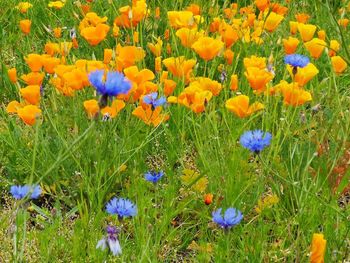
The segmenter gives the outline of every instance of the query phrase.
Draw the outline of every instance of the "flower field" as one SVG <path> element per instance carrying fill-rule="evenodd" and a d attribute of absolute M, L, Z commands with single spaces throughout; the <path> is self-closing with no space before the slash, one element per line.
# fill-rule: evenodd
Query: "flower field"
<path fill-rule="evenodd" d="M 64 0 L 58 1 L 32 0 L 25 2 L 14 0 L 0 0 L 0 193 L 0 262 L 346 262 L 350 262 L 350 111 L 350 1 L 314 0 L 252 0 L 248 1 L 208 0 Z"/>

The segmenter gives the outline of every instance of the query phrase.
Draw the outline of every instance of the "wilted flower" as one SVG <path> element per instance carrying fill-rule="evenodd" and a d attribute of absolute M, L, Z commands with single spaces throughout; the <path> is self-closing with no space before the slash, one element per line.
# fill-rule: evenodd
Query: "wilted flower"
<path fill-rule="evenodd" d="M 112 215 L 117 214 L 120 219 L 124 218 L 125 217 L 132 217 L 136 215 L 137 213 L 137 209 L 136 205 L 131 202 L 130 200 L 123 198 L 117 198 L 115 197 L 107 203 L 106 208 L 107 213 L 111 214 Z"/>
<path fill-rule="evenodd" d="M 164 176 L 164 172 L 162 171 L 157 172 L 153 171 L 148 171 L 150 172 L 145 173 L 145 179 L 150 182 L 155 183 L 156 183 Z"/>
<path fill-rule="evenodd" d="M 16 199 L 22 199 L 28 196 L 30 196 L 31 199 L 36 199 L 40 196 L 41 192 L 41 189 L 39 185 L 26 185 L 22 186 L 18 185 L 19 186 L 16 185 L 12 186 L 11 185 L 10 191 L 11 195 Z"/>
<path fill-rule="evenodd" d="M 219 209 L 215 211 L 212 213 L 213 221 L 214 222 L 220 226 L 222 228 L 227 229 L 232 227 L 240 223 L 243 218 L 243 217 L 242 213 L 238 210 L 234 208 L 228 208 L 225 212 L 223 216 L 221 212 L 223 208 L 219 208 Z"/>
<path fill-rule="evenodd" d="M 159 98 L 158 97 L 158 92 L 154 92 L 149 94 L 143 97 L 143 101 L 144 103 L 152 106 L 152 109 L 154 109 L 159 106 L 161 106 L 166 103 L 166 98 L 163 96 Z"/>
<path fill-rule="evenodd" d="M 253 131 L 248 131 L 243 134 L 240 138 L 240 142 L 243 147 L 255 153 L 260 153 L 265 147 L 269 146 L 272 138 L 272 136 L 270 133 L 261 131 L 262 130 L 255 130 Z"/>
<path fill-rule="evenodd" d="M 122 250 L 118 239 L 118 235 L 120 231 L 116 227 L 112 226 L 107 226 L 106 230 L 107 234 L 105 237 L 98 241 L 96 248 L 98 249 L 99 248 L 103 250 L 104 250 L 108 247 L 114 256 L 120 255 L 122 252 Z"/>

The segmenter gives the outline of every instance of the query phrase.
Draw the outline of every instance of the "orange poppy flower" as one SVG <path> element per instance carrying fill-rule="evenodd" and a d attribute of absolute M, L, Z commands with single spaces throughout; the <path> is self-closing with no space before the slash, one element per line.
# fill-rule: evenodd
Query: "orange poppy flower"
<path fill-rule="evenodd" d="M 92 100 L 87 100 L 83 103 L 85 110 L 87 114 L 90 119 L 95 118 L 99 111 L 100 110 L 98 101 L 94 99 L 90 99 Z"/>
<path fill-rule="evenodd" d="M 286 54 L 291 54 L 295 53 L 296 50 L 299 43 L 299 41 L 298 39 L 293 37 L 289 37 L 288 39 L 283 39 L 282 42 L 283 40 L 284 49 Z"/>
<path fill-rule="evenodd" d="M 42 63 L 45 71 L 50 74 L 54 74 L 54 68 L 61 63 L 59 58 L 51 57 L 47 55 L 42 55 Z"/>
<path fill-rule="evenodd" d="M 152 89 L 152 92 L 154 88 L 149 85 L 151 80 L 153 80 L 155 77 L 154 73 L 151 70 L 147 69 L 143 69 L 139 71 L 139 70 L 136 66 L 132 66 L 125 69 L 124 68 L 124 73 L 127 79 L 131 81 L 132 85 L 131 89 L 127 95 L 121 95 L 117 98 L 128 100 L 131 94 L 134 101 L 138 100 L 141 96 L 145 94 L 150 92 Z"/>
<path fill-rule="evenodd" d="M 338 22 L 339 25 L 344 27 L 348 27 L 346 26 L 348 25 L 350 20 L 346 18 L 341 18 L 343 19 L 339 19 Z"/>
<path fill-rule="evenodd" d="M 165 79 L 163 80 L 164 90 L 164 94 L 166 97 L 172 95 L 176 87 L 177 83 L 174 81 L 169 79 Z"/>
<path fill-rule="evenodd" d="M 59 53 L 60 52 L 60 48 L 59 44 L 55 43 L 49 43 L 51 42 L 47 43 L 46 42 L 44 49 L 46 54 L 50 55 L 51 56 L 52 56 Z"/>
<path fill-rule="evenodd" d="M 177 29 L 184 27 L 192 28 L 196 26 L 195 21 L 195 19 L 193 13 L 190 11 L 168 11 L 167 14 L 170 25 L 172 28 Z"/>
<path fill-rule="evenodd" d="M 318 30 L 317 36 L 318 34 L 318 38 L 325 41 L 326 39 L 326 34 L 325 30 L 320 30 L 319 32 Z"/>
<path fill-rule="evenodd" d="M 230 49 L 226 49 L 224 53 L 224 58 L 225 58 L 228 65 L 232 65 L 233 60 L 234 56 L 234 52 Z"/>
<path fill-rule="evenodd" d="M 101 24 L 105 23 L 108 19 L 105 15 L 105 17 L 99 17 L 96 13 L 92 12 L 88 12 L 80 23 L 79 26 L 79 31 L 82 31 L 84 28 L 89 27 L 95 27 L 99 24 Z"/>
<path fill-rule="evenodd" d="M 31 125 L 31 126 L 35 124 L 37 118 L 41 116 L 41 110 L 35 105 L 28 105 L 21 108 L 20 107 L 17 111 L 18 116 L 22 119 L 22 121 L 26 123 L 27 125 Z"/>
<path fill-rule="evenodd" d="M 55 77 L 51 79 L 50 82 L 57 90 L 65 96 L 73 96 L 75 91 L 71 88 L 69 86 L 65 85 L 64 81 L 60 78 L 59 77 Z"/>
<path fill-rule="evenodd" d="M 101 114 L 104 116 L 109 116 L 111 118 L 115 118 L 120 111 L 125 107 L 125 102 L 121 100 L 115 99 L 112 104 L 111 106 L 108 106 L 102 109 L 101 110 Z"/>
<path fill-rule="evenodd" d="M 341 74 L 347 67 L 347 63 L 346 62 L 342 57 L 338 56 L 334 56 L 332 57 L 331 58 L 331 62 L 334 70 L 337 74 Z"/>
<path fill-rule="evenodd" d="M 281 4 L 274 2 L 276 3 L 272 3 L 271 2 L 270 7 L 272 7 L 272 11 L 276 13 L 284 16 L 285 15 L 288 13 L 288 8 L 284 6 L 280 5 Z"/>
<path fill-rule="evenodd" d="M 12 83 L 16 83 L 17 81 L 17 72 L 16 68 L 10 68 L 12 69 L 8 69 L 7 73 L 8 73 L 9 78 Z"/>
<path fill-rule="evenodd" d="M 104 24 L 99 24 L 95 27 L 87 27 L 82 30 L 81 29 L 81 34 L 88 42 L 91 46 L 95 46 L 105 39 L 110 28 L 108 25 Z"/>
<path fill-rule="evenodd" d="M 163 63 L 170 72 L 175 76 L 181 78 L 185 78 L 186 81 L 189 80 L 192 71 L 195 64 L 196 64 L 196 60 L 194 59 L 186 60 L 184 56 L 179 56 L 181 57 L 170 57 L 163 60 Z"/>
<path fill-rule="evenodd" d="M 157 39 L 157 43 L 153 44 L 154 43 L 149 43 L 148 42 L 147 47 L 150 49 L 154 56 L 158 57 L 162 55 L 161 54 L 163 42 L 159 36 Z"/>
<path fill-rule="evenodd" d="M 108 64 L 109 64 L 112 58 L 113 54 L 113 50 L 111 49 L 104 49 L 104 58 L 103 63 Z"/>
<path fill-rule="evenodd" d="M 320 57 L 321 56 L 323 51 L 326 46 L 326 42 L 322 40 L 317 38 L 313 38 L 312 40 L 307 42 L 304 44 L 306 48 L 310 53 L 311 56 L 316 59 Z"/>
<path fill-rule="evenodd" d="M 324 256 L 326 248 L 326 243 L 328 242 L 324 239 L 324 235 L 322 234 L 313 234 L 312 242 L 311 244 L 311 248 L 310 263 L 324 263 Z"/>
<path fill-rule="evenodd" d="M 314 25 L 310 24 L 306 24 L 298 23 L 298 25 L 297 27 L 301 37 L 304 43 L 305 42 L 310 41 L 313 37 L 315 33 L 317 27 Z"/>
<path fill-rule="evenodd" d="M 191 11 L 193 14 L 194 15 L 200 15 L 201 13 L 200 6 L 196 4 L 193 4 L 189 5 L 186 9 L 187 11 Z"/>
<path fill-rule="evenodd" d="M 256 67 L 260 69 L 265 69 L 266 67 L 266 58 L 264 57 L 258 57 L 254 55 L 250 56 L 252 57 L 247 57 L 243 59 L 244 66 L 246 69 L 250 67 Z"/>
<path fill-rule="evenodd" d="M 119 43 L 116 49 L 117 58 L 116 56 L 117 67 L 119 71 L 121 71 L 125 68 L 132 66 L 136 63 L 142 60 L 145 56 L 145 52 L 142 48 L 134 46 L 126 46 L 122 47 Z"/>
<path fill-rule="evenodd" d="M 25 100 L 28 104 L 32 104 L 35 105 L 39 104 L 40 98 L 40 86 L 36 85 L 30 85 L 25 88 L 20 89 L 20 93 L 21 95 Z"/>
<path fill-rule="evenodd" d="M 307 102 L 312 100 L 312 96 L 311 96 L 310 92 L 306 91 L 301 88 L 299 88 L 297 83 L 293 83 L 289 84 L 287 83 L 281 87 L 281 91 L 283 95 L 284 99 L 284 103 L 285 105 L 294 106 L 299 106 L 304 104 Z"/>
<path fill-rule="evenodd" d="M 181 44 L 185 47 L 190 47 L 200 38 L 204 36 L 204 32 L 203 30 L 199 31 L 195 28 L 193 29 L 185 28 L 181 28 L 176 31 L 176 36 L 180 38 L 181 42 Z"/>
<path fill-rule="evenodd" d="M 221 36 L 222 40 L 225 44 L 226 48 L 229 48 L 235 43 L 239 40 L 239 34 L 237 30 L 238 29 L 232 28 L 234 27 L 225 23 L 221 23 L 219 27 L 219 32 Z"/>
<path fill-rule="evenodd" d="M 162 61 L 161 57 L 156 57 L 155 60 L 155 72 L 160 72 L 162 69 Z"/>
<path fill-rule="evenodd" d="M 244 95 L 240 95 L 226 101 L 225 105 L 228 110 L 232 112 L 237 116 L 240 118 L 244 118 L 249 116 L 258 111 L 264 109 L 264 105 L 258 102 L 256 102 L 251 105 L 249 105 L 249 97 Z"/>
<path fill-rule="evenodd" d="M 160 7 L 156 7 L 155 11 L 155 15 L 154 15 L 156 19 L 159 19 L 160 17 Z"/>
<path fill-rule="evenodd" d="M 139 106 L 131 113 L 135 116 L 144 121 L 145 124 L 150 125 L 152 124 L 155 127 L 159 125 L 159 124 L 168 120 L 169 119 L 169 115 L 167 114 L 163 114 L 161 113 L 162 109 L 162 107 L 156 107 L 154 111 L 153 109 L 152 111 L 151 106 L 145 107 Z"/>
<path fill-rule="evenodd" d="M 177 99 L 177 103 L 178 103 L 185 106 L 189 108 L 194 112 L 196 113 L 200 113 L 204 111 L 205 109 L 206 104 L 210 101 L 213 95 L 209 90 L 204 90 L 197 84 L 192 83 L 191 85 L 185 88 L 183 92 L 179 95 Z"/>
<path fill-rule="evenodd" d="M 30 33 L 31 25 L 31 20 L 26 19 L 24 20 L 20 20 L 20 28 L 22 32 L 26 35 L 28 35 Z"/>
<path fill-rule="evenodd" d="M 262 12 L 263 12 L 268 8 L 270 4 L 270 0 L 255 0 L 255 4 L 258 9 Z"/>
<path fill-rule="evenodd" d="M 222 41 L 209 37 L 200 37 L 192 46 L 192 47 L 199 56 L 206 61 L 208 61 L 214 58 L 215 57 L 223 50 L 224 44 Z"/>
<path fill-rule="evenodd" d="M 53 31 L 55 39 L 56 38 L 60 38 L 62 34 L 62 28 L 58 27 L 59 28 L 54 28 Z"/>
<path fill-rule="evenodd" d="M 140 0 L 136 1 L 133 1 L 132 7 L 128 6 L 124 6 L 118 9 L 121 14 L 121 15 L 115 18 L 114 24 L 115 22 L 118 26 L 122 26 L 127 28 L 131 28 L 131 26 L 136 27 L 138 23 L 144 19 L 147 15 L 148 11 L 147 10 L 147 5 L 145 0 Z"/>
<path fill-rule="evenodd" d="M 18 109 L 22 107 L 21 103 L 20 103 L 17 101 L 11 101 L 6 108 L 7 113 L 12 114 L 17 113 Z"/>
<path fill-rule="evenodd" d="M 302 87 L 303 86 L 307 84 L 310 80 L 316 76 L 319 72 L 315 65 L 311 63 L 309 63 L 306 67 L 302 68 L 298 68 L 297 72 L 294 76 L 294 81 L 298 83 L 298 85 Z M 293 71 L 292 67 L 288 65 L 287 68 L 292 77 L 293 75 L 292 71 Z"/>
<path fill-rule="evenodd" d="M 30 73 L 22 75 L 21 78 L 27 85 L 37 85 L 41 86 L 42 82 L 44 78 L 45 74 L 41 72 L 30 72 Z"/>
<path fill-rule="evenodd" d="M 330 46 L 329 51 L 328 53 L 330 57 L 335 56 L 339 50 L 340 48 L 340 43 L 336 40 L 331 40 L 330 42 Z"/>
<path fill-rule="evenodd" d="M 303 24 L 307 23 L 310 17 L 308 14 L 304 13 L 299 13 L 295 15 L 296 20 L 300 23 L 304 23 Z"/>
<path fill-rule="evenodd" d="M 298 32 L 298 25 L 299 23 L 295 21 L 291 21 L 289 22 L 290 28 L 290 32 L 293 36 L 294 35 Z"/>
<path fill-rule="evenodd" d="M 222 89 L 222 85 L 218 82 L 210 79 L 211 78 L 200 77 L 198 77 L 191 80 L 190 86 L 192 85 L 196 85 L 202 89 L 203 91 L 207 90 L 211 92 L 214 96 L 218 96 L 220 93 Z"/>
<path fill-rule="evenodd" d="M 251 87 L 258 92 L 261 92 L 265 90 L 267 83 L 271 81 L 274 77 L 275 76 L 271 73 L 263 69 L 260 69 L 256 67 L 248 67 L 246 73 L 245 71 L 245 76 L 246 76 Z"/>
<path fill-rule="evenodd" d="M 62 80 L 64 81 L 65 85 L 73 89 L 74 90 L 80 90 L 84 88 L 84 78 L 86 81 L 87 77 L 87 74 L 78 69 L 74 69 L 71 71 L 67 72 L 63 74 L 63 76 Z"/>
<path fill-rule="evenodd" d="M 230 88 L 232 91 L 236 91 L 238 88 L 238 78 L 237 74 L 232 74 L 231 77 L 230 84 Z"/>
<path fill-rule="evenodd" d="M 281 22 L 284 18 L 284 16 L 275 13 L 275 12 L 271 12 L 267 15 L 269 16 L 265 19 L 264 28 L 265 29 L 270 32 L 273 32 Z"/>
<path fill-rule="evenodd" d="M 32 72 L 36 72 L 40 71 L 43 65 L 42 62 L 42 56 L 38 54 L 29 54 L 26 58 L 25 56 L 25 60 L 27 64 L 31 70 Z"/>

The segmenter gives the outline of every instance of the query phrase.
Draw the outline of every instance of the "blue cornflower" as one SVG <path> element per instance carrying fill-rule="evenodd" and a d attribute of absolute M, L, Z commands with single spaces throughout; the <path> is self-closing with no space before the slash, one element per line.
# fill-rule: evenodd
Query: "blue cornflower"
<path fill-rule="evenodd" d="M 147 104 L 152 106 L 153 109 L 166 103 L 166 98 L 163 96 L 158 99 L 157 100 L 158 94 L 158 92 L 154 92 L 144 96 L 143 98 L 143 102 Z"/>
<path fill-rule="evenodd" d="M 112 226 L 107 226 L 106 230 L 107 234 L 107 235 L 100 240 L 98 242 L 96 248 L 101 248 L 102 250 L 106 250 L 107 246 L 114 256 L 119 255 L 123 252 L 122 251 L 118 238 L 118 235 L 120 231 L 116 227 Z"/>
<path fill-rule="evenodd" d="M 41 193 L 41 189 L 39 185 L 31 185 L 33 186 L 27 185 L 22 186 L 18 185 L 11 186 L 10 191 L 10 192 L 15 199 L 22 199 L 26 197 L 30 194 L 30 198 L 33 199 L 38 199 Z"/>
<path fill-rule="evenodd" d="M 308 65 L 310 61 L 309 58 L 303 55 L 297 54 L 290 54 L 285 56 L 284 61 L 285 63 L 291 65 L 292 67 L 296 67 L 303 68 Z"/>
<path fill-rule="evenodd" d="M 259 154 L 265 147 L 269 146 L 272 138 L 272 135 L 268 132 L 264 132 L 260 130 L 255 130 L 253 131 L 248 131 L 241 135 L 240 140 L 241 145 L 245 148 L 248 149 L 253 152 Z"/>
<path fill-rule="evenodd" d="M 106 96 L 116 96 L 122 94 L 127 94 L 131 88 L 132 86 L 131 82 L 121 73 L 111 71 L 107 73 L 106 80 L 104 81 L 104 77 L 105 71 L 103 70 L 95 70 L 89 74 L 88 78 L 91 84 L 94 86 L 98 93 L 99 93 Z"/>
<path fill-rule="evenodd" d="M 213 222 L 214 222 L 222 227 L 222 228 L 227 229 L 232 227 L 240 223 L 243 218 L 243 217 L 242 213 L 238 210 L 234 208 L 229 208 L 225 211 L 224 215 L 221 214 L 222 208 L 220 208 L 212 213 L 213 218 Z"/>
<path fill-rule="evenodd" d="M 112 214 L 112 215 L 117 214 L 120 219 L 122 219 L 124 217 L 132 217 L 136 215 L 137 213 L 137 209 L 136 205 L 131 202 L 130 200 L 122 198 L 116 198 L 116 197 L 112 199 L 107 203 L 106 208 L 107 213 Z"/>
<path fill-rule="evenodd" d="M 150 182 L 155 183 L 156 183 L 163 177 L 164 173 L 163 171 L 156 172 L 154 171 L 150 171 L 145 174 L 145 179 Z"/>

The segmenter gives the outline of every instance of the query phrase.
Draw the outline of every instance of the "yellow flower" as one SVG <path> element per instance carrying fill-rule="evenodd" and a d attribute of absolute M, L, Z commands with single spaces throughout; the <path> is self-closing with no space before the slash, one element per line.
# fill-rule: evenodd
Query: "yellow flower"
<path fill-rule="evenodd" d="M 312 40 L 307 42 L 304 44 L 307 50 L 309 51 L 311 56 L 316 59 L 320 57 L 321 56 L 323 51 L 326 46 L 326 42 L 325 41 L 318 38 L 313 38 Z"/>
<path fill-rule="evenodd" d="M 28 9 L 32 7 L 33 5 L 28 2 L 21 2 L 16 6 L 16 10 L 17 9 L 22 13 L 26 13 Z"/>
<path fill-rule="evenodd" d="M 225 105 L 228 110 L 234 113 L 234 114 L 240 118 L 244 118 L 249 116 L 255 112 L 264 109 L 264 105 L 258 102 L 256 102 L 251 105 L 249 105 L 249 97 L 244 95 L 240 95 L 226 101 Z"/>
<path fill-rule="evenodd" d="M 266 19 L 264 25 L 264 27 L 267 31 L 272 32 L 274 31 L 284 18 L 282 15 L 277 14 L 274 12 L 270 12 L 270 13 Z"/>
<path fill-rule="evenodd" d="M 304 42 L 310 41 L 313 37 L 317 27 L 314 25 L 310 24 L 306 24 L 298 23 L 297 27 L 303 41 Z"/>
<path fill-rule="evenodd" d="M 48 7 L 58 9 L 60 9 L 66 4 L 62 1 L 51 1 L 48 3 Z"/>
<path fill-rule="evenodd" d="M 332 57 L 331 58 L 331 62 L 334 70 L 337 74 L 341 74 L 347 67 L 347 63 L 346 62 L 342 57 L 338 56 L 334 56 Z"/>

